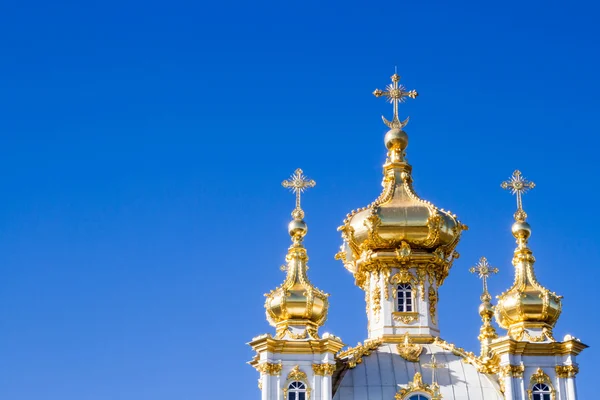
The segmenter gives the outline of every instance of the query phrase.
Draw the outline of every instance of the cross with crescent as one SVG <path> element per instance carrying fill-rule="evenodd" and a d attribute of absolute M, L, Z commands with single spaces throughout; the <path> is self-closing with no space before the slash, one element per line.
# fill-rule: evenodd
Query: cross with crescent
<path fill-rule="evenodd" d="M 398 116 L 398 103 L 405 101 L 405 97 L 409 97 L 415 99 L 419 94 L 414 90 L 407 91 L 403 85 L 399 85 L 400 76 L 396 73 L 391 76 L 392 84 L 387 85 L 385 91 L 377 89 L 372 93 L 377 97 L 385 96 L 389 102 L 393 104 L 394 115 L 392 121 L 388 121 L 385 117 L 382 117 L 384 123 L 391 129 L 401 129 L 408 124 L 409 118 L 401 122 Z"/>
<path fill-rule="evenodd" d="M 486 257 L 481 257 L 477 265 L 468 269 L 472 273 L 477 273 L 479 278 L 483 280 L 483 296 L 487 295 L 489 296 L 487 284 L 487 279 L 493 274 L 498 273 L 498 268 L 492 267 L 488 262 Z"/>
<path fill-rule="evenodd" d="M 295 170 L 294 174 L 291 175 L 289 180 L 285 180 L 282 182 L 282 186 L 289 189 L 296 194 L 296 206 L 292 214 L 295 219 L 302 219 L 304 214 L 301 208 L 301 194 L 308 188 L 315 187 L 316 183 L 315 181 L 306 177 L 303 173 L 302 169 L 299 168 Z"/>
<path fill-rule="evenodd" d="M 523 222 L 526 220 L 527 216 L 523 209 L 522 204 L 522 195 L 531 189 L 535 188 L 535 183 L 528 180 L 524 178 L 519 170 L 515 170 L 509 180 L 502 182 L 501 187 L 504 189 L 509 190 L 512 194 L 516 194 L 517 200 L 517 210 L 514 215 L 515 220 L 519 222 Z"/>

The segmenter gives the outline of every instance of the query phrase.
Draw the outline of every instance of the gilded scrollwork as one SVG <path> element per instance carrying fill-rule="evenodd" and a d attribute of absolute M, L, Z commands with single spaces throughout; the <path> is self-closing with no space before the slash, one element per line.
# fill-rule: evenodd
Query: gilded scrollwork
<path fill-rule="evenodd" d="M 423 382 L 421 373 L 416 372 L 413 378 L 413 380 L 406 385 L 406 387 L 402 388 L 396 393 L 395 398 L 397 400 L 403 400 L 407 398 L 411 393 L 425 393 L 431 396 L 431 400 L 439 400 L 442 398 L 439 390 L 439 386 L 435 383 L 430 385 Z"/>
<path fill-rule="evenodd" d="M 358 343 L 358 345 L 352 348 L 342 351 L 337 354 L 336 358 L 345 362 L 350 369 L 355 368 L 357 364 L 362 363 L 362 358 L 371 354 L 371 352 L 377 349 L 382 343 L 382 339 L 376 339 L 374 340 L 369 340 L 364 342 L 364 344 Z"/>
<path fill-rule="evenodd" d="M 551 400 L 555 400 L 556 393 L 550 377 L 544 372 L 542 368 L 537 368 L 536 372 L 531 375 L 528 393 L 529 400 L 532 400 L 533 394 L 532 389 L 535 384 L 546 384 L 550 388 L 551 394 Z"/>
<path fill-rule="evenodd" d="M 431 286 L 429 286 L 428 301 L 429 299 L 429 311 L 432 322 L 435 322 L 436 318 L 436 313 L 438 298 L 437 291 Z"/>
<path fill-rule="evenodd" d="M 393 319 L 397 321 L 401 322 L 405 324 L 410 324 L 418 320 L 419 316 L 419 312 L 394 312 L 392 315 Z"/>

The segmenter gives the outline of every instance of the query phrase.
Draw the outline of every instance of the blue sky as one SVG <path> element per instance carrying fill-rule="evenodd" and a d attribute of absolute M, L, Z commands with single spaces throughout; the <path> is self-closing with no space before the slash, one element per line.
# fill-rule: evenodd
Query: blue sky
<path fill-rule="evenodd" d="M 295 200 L 279 183 L 300 166 L 317 184 L 303 201 L 310 230 L 306 240 L 313 282 L 332 295 L 329 319 L 324 327 L 352 346 L 367 336 L 363 295 L 339 261 L 333 259 L 341 240 L 337 229 L 348 211 L 366 205 L 379 194 L 384 155 L 382 113 L 391 119 L 391 106 L 370 94 L 386 85 L 396 65 L 406 87 L 419 90 L 420 97 L 401 106 L 401 116 L 410 115 L 408 159 L 413 165 L 416 191 L 424 198 L 454 212 L 469 226 L 458 249 L 461 254 L 440 292 L 441 337 L 476 352 L 481 282 L 467 271 L 483 254 L 502 271 L 489 282 L 494 295 L 511 286 L 514 242 L 509 230 L 516 200 L 498 186 L 517 168 L 538 187 L 523 199 L 534 232 L 530 243 L 537 259 L 536 270 L 541 283 L 565 297 L 555 337 L 570 333 L 592 346 L 580 356 L 579 395 L 591 398 L 593 376 L 600 374 L 597 349 L 598 315 L 595 295 L 600 251 L 597 244 L 600 215 L 596 210 L 598 163 L 598 6 L 591 1 L 419 2 L 183 2 L 123 1 L 50 2 L 6 0 L 0 6 L 0 167 L 1 173 L 0 242 L 0 398 L 15 400 L 140 400 L 235 399 L 241 392 L 258 399 L 257 372 L 245 364 L 253 355 L 246 342 L 258 334 L 273 331 L 264 319 L 263 295 L 284 280 L 280 267 L 290 240 L 285 229 Z"/>

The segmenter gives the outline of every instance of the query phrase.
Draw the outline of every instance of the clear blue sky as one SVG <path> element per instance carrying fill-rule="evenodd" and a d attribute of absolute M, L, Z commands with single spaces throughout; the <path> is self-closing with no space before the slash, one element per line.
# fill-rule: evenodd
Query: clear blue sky
<path fill-rule="evenodd" d="M 456 213 L 469 227 L 458 249 L 462 253 L 440 293 L 442 338 L 474 351 L 478 349 L 480 281 L 467 271 L 483 254 L 502 271 L 490 281 L 490 290 L 497 295 L 512 283 L 510 224 L 515 202 L 499 185 L 516 167 L 539 186 L 524 199 L 533 229 L 532 240 L 538 277 L 545 286 L 565 296 L 563 313 L 555 331 L 557 339 L 570 332 L 592 346 L 580 356 L 580 398 L 590 398 L 599 367 L 597 283 L 600 260 L 598 197 L 599 9 L 593 1 L 411 2 L 222 1 L 218 2 L 90 1 L 53 2 L 4 0 L 0 6 L 0 191 L 0 398 L 10 400 L 170 400 L 259 398 L 256 371 L 244 363 L 253 356 L 246 342 L 256 335 L 273 331 L 264 318 L 263 295 L 284 280 L 280 267 L 289 243 L 286 228 L 294 198 L 279 183 L 300 166 L 318 185 L 306 194 L 304 204 L 310 229 L 307 240 L 313 282 L 332 295 L 329 319 L 322 331 L 331 331 L 352 346 L 366 337 L 364 297 L 340 262 L 333 259 L 341 240 L 337 228 L 349 210 L 366 205 L 379 194 L 384 150 L 382 113 L 391 118 L 391 107 L 370 92 L 387 84 L 396 64 L 406 86 L 419 90 L 420 96 L 402 106 L 402 116 L 410 115 L 408 157 L 414 168 L 415 187 L 421 196 Z"/>

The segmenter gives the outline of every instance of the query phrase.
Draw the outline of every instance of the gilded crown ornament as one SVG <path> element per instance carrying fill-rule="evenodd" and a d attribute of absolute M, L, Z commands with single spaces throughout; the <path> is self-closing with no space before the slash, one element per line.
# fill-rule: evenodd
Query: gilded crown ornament
<path fill-rule="evenodd" d="M 292 214 L 293 220 L 289 223 L 288 230 L 293 242 L 286 256 L 286 265 L 283 269 L 287 272 L 284 283 L 276 289 L 265 295 L 267 298 L 265 304 L 267 319 L 272 326 L 276 327 L 276 338 L 301 339 L 318 339 L 318 328 L 326 321 L 328 306 L 328 295 L 312 285 L 307 275 L 307 268 L 308 256 L 302 241 L 308 230 L 307 225 L 303 219 L 304 213 L 301 207 L 301 194 L 308 188 L 316 186 L 316 182 L 305 177 L 301 169 L 297 169 L 289 180 L 283 181 L 282 185 L 296 194 L 296 203 Z"/>
<path fill-rule="evenodd" d="M 418 362 L 421 354 L 423 350 L 423 346 L 419 344 L 415 343 L 410 343 L 410 337 L 407 331 L 404 336 L 403 342 L 397 345 L 397 350 L 399 355 L 406 360 L 412 362 Z"/>
<path fill-rule="evenodd" d="M 516 170 L 510 180 L 503 182 L 501 187 L 508 190 L 517 197 L 517 210 L 514 216 L 515 221 L 512 226 L 512 231 L 517 243 L 512 262 L 515 269 L 515 280 L 512 287 L 498 297 L 498 303 L 495 309 L 496 320 L 501 327 L 508 330 L 509 335 L 514 339 L 535 342 L 553 341 L 552 330 L 561 313 L 561 297 L 542 286 L 537 280 L 534 270 L 535 259 L 532 252 L 528 246 L 528 240 L 531 235 L 531 227 L 526 221 L 527 215 L 523 209 L 522 200 L 522 194 L 535 187 L 534 183 L 523 178 L 520 171 Z"/>

